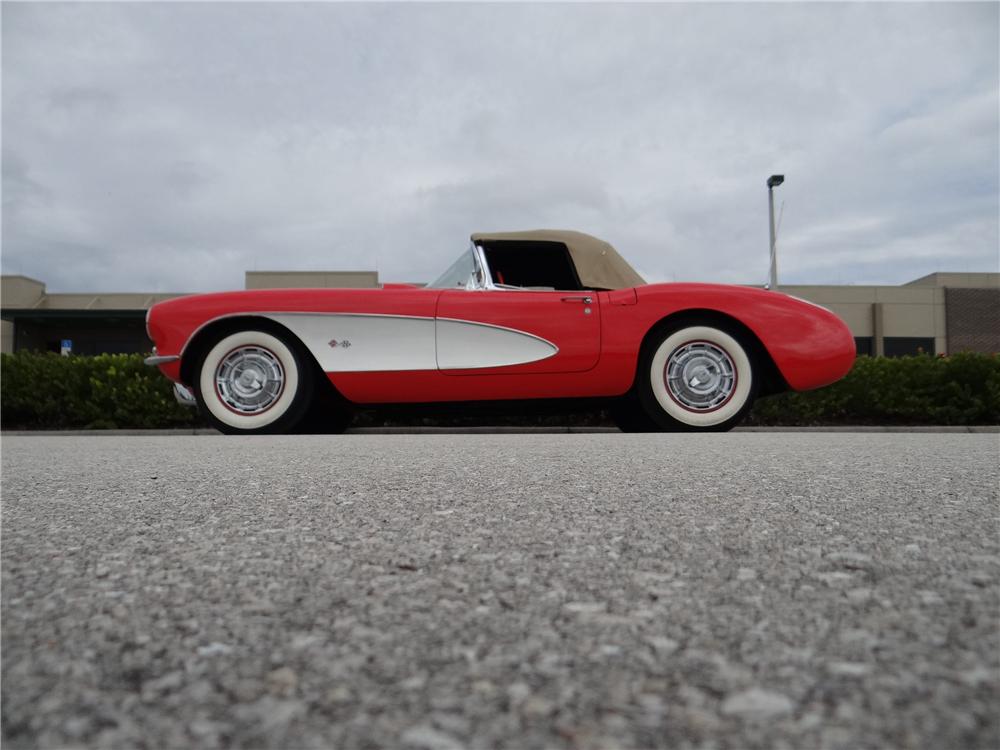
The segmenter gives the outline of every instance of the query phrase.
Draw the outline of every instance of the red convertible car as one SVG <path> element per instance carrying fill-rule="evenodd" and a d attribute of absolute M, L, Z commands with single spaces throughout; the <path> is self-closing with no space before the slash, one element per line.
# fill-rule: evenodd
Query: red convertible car
<path fill-rule="evenodd" d="M 810 390 L 834 382 L 846 374 L 856 357 L 852 333 L 836 315 L 814 304 L 773 291 L 747 287 L 687 283 L 647 284 L 610 245 L 589 235 L 567 231 L 540 231 L 474 234 L 470 246 L 439 279 L 425 287 L 389 283 L 378 289 L 272 289 L 184 296 L 154 305 L 147 317 L 147 330 L 156 347 L 148 361 L 174 382 L 178 400 L 198 407 L 212 424 L 225 433 L 267 433 L 296 431 L 325 404 L 331 430 L 343 429 L 354 406 L 572 399 L 609 405 L 620 427 L 626 431 L 729 430 L 745 416 L 756 397 L 788 390 Z"/>

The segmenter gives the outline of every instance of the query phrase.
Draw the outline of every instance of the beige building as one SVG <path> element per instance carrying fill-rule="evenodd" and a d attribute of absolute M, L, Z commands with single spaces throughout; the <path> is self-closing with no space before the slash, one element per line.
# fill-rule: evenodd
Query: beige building
<path fill-rule="evenodd" d="M 782 286 L 780 291 L 817 303 L 837 313 L 850 327 L 857 341 L 859 354 L 882 356 L 898 356 L 921 351 L 940 354 L 968 350 L 1000 353 L 1000 273 L 934 273 L 899 286 Z"/>
<path fill-rule="evenodd" d="M 3 275 L 0 279 L 0 316 L 2 323 L 0 334 L 0 350 L 5 353 L 20 350 L 59 351 L 63 341 L 71 341 L 74 353 L 86 354 L 147 351 L 151 346 L 145 334 L 145 311 L 157 302 L 181 295 L 175 294 L 120 293 L 96 294 L 48 294 L 42 281 L 19 275 Z"/>
<path fill-rule="evenodd" d="M 935 273 L 900 286 L 781 286 L 781 291 L 817 303 L 834 311 L 846 321 L 856 338 L 859 354 L 894 356 L 923 352 L 941 354 L 967 350 L 1000 353 L 1000 273 Z M 152 304 L 181 294 L 114 293 L 110 294 L 49 294 L 43 282 L 22 276 L 3 276 L 0 291 L 0 317 L 3 321 L 0 351 L 24 350 L 60 351 L 63 342 L 70 341 L 73 353 L 144 352 L 151 346 L 145 334 L 144 314 Z M 246 272 L 244 288 L 377 288 L 379 283 L 377 271 L 264 272 Z"/>
<path fill-rule="evenodd" d="M 256 271 L 247 271 L 245 275 L 245 289 L 292 288 L 376 288 L 380 286 L 377 271 Z"/>
<path fill-rule="evenodd" d="M 20 275 L 3 275 L 0 279 L 0 316 L 2 323 L 0 334 L 0 352 L 11 352 L 19 350 L 60 351 L 65 341 L 70 343 L 70 350 L 79 354 L 146 352 L 152 345 L 145 333 L 145 312 L 157 302 L 180 296 L 185 293 L 108 293 L 96 294 L 48 293 L 44 282 Z M 375 288 L 379 286 L 377 271 L 297 272 L 277 271 L 273 272 L 245 272 L 245 289 L 310 287 L 317 288 Z"/>

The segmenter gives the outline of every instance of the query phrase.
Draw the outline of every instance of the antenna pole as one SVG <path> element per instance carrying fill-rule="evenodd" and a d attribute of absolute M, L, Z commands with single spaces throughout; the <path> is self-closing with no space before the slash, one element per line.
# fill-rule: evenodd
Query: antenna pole
<path fill-rule="evenodd" d="M 768 288 L 775 291 L 778 287 L 777 270 L 776 243 L 773 192 L 773 188 L 782 184 L 784 180 L 784 175 L 773 175 L 767 179 L 769 210 L 770 244 L 770 262 L 769 281 Z"/>

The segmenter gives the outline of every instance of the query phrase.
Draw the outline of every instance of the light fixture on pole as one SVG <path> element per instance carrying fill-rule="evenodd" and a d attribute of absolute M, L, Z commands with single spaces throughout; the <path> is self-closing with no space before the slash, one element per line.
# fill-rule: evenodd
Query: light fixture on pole
<path fill-rule="evenodd" d="M 769 207 L 770 247 L 770 260 L 769 281 L 768 288 L 773 290 L 778 288 L 777 274 L 776 243 L 774 213 L 773 188 L 781 185 L 784 181 L 784 175 L 772 175 L 767 180 Z"/>

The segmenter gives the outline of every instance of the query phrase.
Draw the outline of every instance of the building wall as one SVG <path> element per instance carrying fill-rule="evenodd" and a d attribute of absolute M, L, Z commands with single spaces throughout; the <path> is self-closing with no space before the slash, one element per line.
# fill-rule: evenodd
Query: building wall
<path fill-rule="evenodd" d="M 958 287 L 965 288 L 1000 288 L 1000 273 L 994 272 L 936 272 L 906 283 L 903 287 L 922 286 L 933 286 L 954 288 Z"/>
<path fill-rule="evenodd" d="M 856 338 L 864 340 L 870 339 L 868 351 L 875 355 L 918 352 L 943 353 L 948 351 L 945 290 L 941 287 L 925 286 L 800 286 L 781 286 L 782 292 L 814 302 L 830 309 L 844 320 Z M 859 341 L 859 352 L 863 349 Z"/>
<path fill-rule="evenodd" d="M 0 353 L 12 353 L 14 350 L 14 338 L 15 330 L 13 322 L 5 320 L 0 321 Z"/>
<path fill-rule="evenodd" d="M 0 291 L 0 305 L 3 311 L 3 323 L 0 347 L 5 353 L 21 350 L 59 352 L 61 340 L 71 340 L 74 354 L 147 352 L 153 347 L 145 332 L 145 312 L 155 303 L 182 295 L 174 293 L 110 293 L 90 294 L 64 293 L 48 294 L 44 283 L 27 277 L 4 274 Z M 265 288 L 323 287 L 332 288 L 378 288 L 378 274 L 374 271 L 351 271 L 347 272 L 247 272 L 246 289 Z"/>
<path fill-rule="evenodd" d="M 35 306 L 45 296 L 45 284 L 35 279 L 19 275 L 1 275 L 0 280 L 0 303 L 4 307 L 29 308 Z"/>
<path fill-rule="evenodd" d="M 173 293 L 150 294 L 146 293 L 111 293 L 91 294 L 59 293 L 57 294 L 47 294 L 32 307 L 37 310 L 85 310 L 90 311 L 113 310 L 146 310 L 158 302 L 184 295 Z"/>
<path fill-rule="evenodd" d="M 152 343 L 146 335 L 144 318 L 141 313 L 137 315 L 110 317 L 77 317 L 70 315 L 55 317 L 18 318 L 12 341 L 14 350 L 59 352 L 61 340 L 72 341 L 72 350 L 74 354 L 90 355 L 104 353 L 145 353 L 151 351 Z"/>
<path fill-rule="evenodd" d="M 950 288 L 945 290 L 946 306 L 946 328 L 950 352 L 962 351 L 1000 352 L 1000 289 Z"/>
<path fill-rule="evenodd" d="M 294 288 L 379 288 L 378 271 L 247 271 L 245 275 L 245 289 Z"/>

